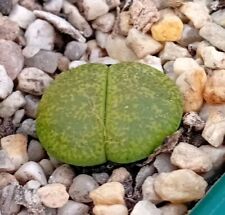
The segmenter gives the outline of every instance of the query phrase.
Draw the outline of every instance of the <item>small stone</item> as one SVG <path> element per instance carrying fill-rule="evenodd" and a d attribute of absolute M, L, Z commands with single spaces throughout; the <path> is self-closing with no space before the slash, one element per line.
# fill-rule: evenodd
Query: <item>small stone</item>
<path fill-rule="evenodd" d="M 153 23 L 157 22 L 159 19 L 160 15 L 157 9 L 154 1 L 142 0 L 134 0 L 132 3 L 132 4 L 129 9 L 130 16 L 131 18 L 131 22 L 135 28 L 144 32 L 145 32 L 149 31 Z"/>
<path fill-rule="evenodd" d="M 159 55 L 162 61 L 163 62 L 176 60 L 177 58 L 186 57 L 191 57 L 191 56 L 188 51 L 187 49 L 175 44 L 176 43 L 170 42 L 166 42 L 164 48 L 160 53 L 160 55 Z"/>
<path fill-rule="evenodd" d="M 17 110 L 15 113 L 13 117 L 13 121 L 12 122 L 15 128 L 19 127 L 22 120 L 25 114 L 25 110 L 23 109 L 19 109 L 21 110 Z"/>
<path fill-rule="evenodd" d="M 2 149 L 6 151 L 9 157 L 15 166 L 16 171 L 20 166 L 28 161 L 27 148 L 27 137 L 21 134 L 14 134 L 16 135 L 12 135 L 2 138 L 1 141 L 1 145 Z"/>
<path fill-rule="evenodd" d="M 219 147 L 223 143 L 225 132 L 225 116 L 222 112 L 216 111 L 212 111 L 214 112 L 211 112 L 206 122 L 206 124 L 204 129 L 202 133 L 202 137 L 210 144 L 215 147 Z"/>
<path fill-rule="evenodd" d="M 54 168 L 56 168 L 60 166 L 62 164 L 64 164 L 58 160 L 50 155 L 49 154 L 49 158 L 51 163 Z"/>
<path fill-rule="evenodd" d="M 184 24 L 184 26 L 181 39 L 178 41 L 177 41 L 181 46 L 185 46 L 187 47 L 188 45 L 197 41 L 202 41 L 202 39 L 199 34 L 199 31 L 195 28 L 190 25 L 186 24 Z"/>
<path fill-rule="evenodd" d="M 14 86 L 13 82 L 9 76 L 8 75 L 4 67 L 5 66 L 0 65 L 0 81 L 1 79 L 0 86 L 0 99 L 4 99 L 9 95 L 11 94 Z"/>
<path fill-rule="evenodd" d="M 55 13 L 59 13 L 62 8 L 63 4 L 63 0 L 50 0 L 44 3 L 44 9 L 47 11 Z"/>
<path fill-rule="evenodd" d="M 152 203 L 151 202 L 146 200 L 141 200 L 143 201 L 139 201 L 134 207 L 131 213 L 131 215 L 154 215 L 152 214 L 157 215 L 162 215 L 161 211 Z"/>
<path fill-rule="evenodd" d="M 129 11 L 122 11 L 119 15 L 118 22 L 117 20 L 118 24 L 118 30 L 121 35 L 126 36 L 127 36 L 129 31 L 132 27 L 131 23 L 129 22 L 131 22 L 131 18 L 130 13 Z"/>
<path fill-rule="evenodd" d="M 172 202 L 173 203 L 182 203 L 189 202 L 200 199 L 204 196 L 207 185 L 207 182 L 200 176 L 191 170 L 187 169 L 182 169 L 180 170 L 176 170 L 172 172 L 168 173 L 160 173 L 156 178 L 154 182 L 154 187 L 156 192 L 163 200 Z"/>
<path fill-rule="evenodd" d="M 54 169 L 54 167 L 52 163 L 49 159 L 42 159 L 39 163 L 43 170 L 47 178 L 53 173 Z"/>
<path fill-rule="evenodd" d="M 15 43 L 11 41 L 5 40 L 0 40 L 0 65 L 3 65 L 5 68 L 7 72 L 9 77 L 13 80 L 14 80 L 22 69 L 24 64 L 24 58 L 22 54 L 21 48 Z"/>
<path fill-rule="evenodd" d="M 186 205 L 182 204 L 169 204 L 165 205 L 159 208 L 161 210 L 162 214 L 163 215 L 183 215 L 187 213 L 188 211 L 188 209 Z"/>
<path fill-rule="evenodd" d="M 217 147 L 218 148 L 208 145 L 203 145 L 199 147 L 199 149 L 206 153 L 207 153 L 207 154 L 210 158 L 212 162 L 214 168 L 216 168 L 216 169 L 220 167 L 225 161 L 225 146 L 221 146 Z"/>
<path fill-rule="evenodd" d="M 77 60 L 79 60 L 85 52 L 87 48 L 87 44 L 86 43 L 82 43 L 74 41 L 70 42 L 66 45 L 66 46 L 64 54 L 66 57 L 72 61 Z"/>
<path fill-rule="evenodd" d="M 17 110 L 25 105 L 25 101 L 24 97 L 20 91 L 15 91 L 11 94 L 4 100 L 0 103 L 0 117 L 6 118 L 7 117 L 11 117 Z"/>
<path fill-rule="evenodd" d="M 24 50 L 23 51 L 24 56 L 28 58 L 32 57 L 40 51 L 41 49 L 46 50 L 53 50 L 55 38 L 55 31 L 53 27 L 49 23 L 45 21 L 40 19 L 37 19 L 29 25 L 25 33 L 26 42 L 26 46 Z M 41 34 L 39 33 L 42 32 Z"/>
<path fill-rule="evenodd" d="M 94 215 L 128 215 L 128 209 L 123 205 L 116 204 L 114 205 L 98 205 L 93 208 L 93 211 Z"/>
<path fill-rule="evenodd" d="M 203 3 L 199 1 L 194 1 L 196 2 L 185 2 L 180 9 L 183 14 L 191 20 L 195 28 L 199 29 L 200 28 L 204 26 L 207 22 L 211 21 L 211 18 L 209 14 L 209 11 L 206 5 Z"/>
<path fill-rule="evenodd" d="M 105 0 L 83 0 L 83 4 L 84 14 L 87 20 L 90 21 L 96 19 L 96 18 L 105 14 L 109 11 L 109 6 L 107 5 Z"/>
<path fill-rule="evenodd" d="M 106 45 L 106 47 L 105 47 L 108 54 L 111 58 L 117 59 L 121 61 L 129 61 L 136 60 L 137 58 L 137 57 L 133 51 L 127 46 L 125 37 L 121 36 L 114 36 L 110 35 L 107 40 Z M 120 51 L 123 50 L 122 52 Z"/>
<path fill-rule="evenodd" d="M 158 173 L 165 172 L 170 172 L 176 169 L 176 167 L 172 164 L 170 160 L 171 156 L 169 153 L 162 153 L 158 155 L 155 160 L 153 164 L 156 169 L 157 169 Z"/>
<path fill-rule="evenodd" d="M 190 169 L 197 172 L 205 172 L 209 171 L 212 167 L 212 163 L 208 155 L 195 146 L 184 142 L 180 142 L 174 149 L 171 156 L 171 160 L 172 164 L 179 167 L 183 169 Z"/>
<path fill-rule="evenodd" d="M 115 8 L 121 5 L 121 1 L 119 0 L 107 0 L 106 3 L 106 4 L 109 6 L 110 10 Z"/>
<path fill-rule="evenodd" d="M 107 57 L 102 57 L 95 59 L 91 59 L 90 62 L 93 63 L 98 63 L 106 65 L 110 65 L 119 63 L 119 61 L 110 57 L 105 56 Z"/>
<path fill-rule="evenodd" d="M 32 11 L 34 10 L 38 10 L 42 9 L 42 6 L 35 0 L 19 0 L 20 5 Z"/>
<path fill-rule="evenodd" d="M 162 202 L 162 200 L 157 194 L 154 189 L 154 181 L 156 176 L 150 176 L 146 178 L 142 186 L 142 190 L 143 200 L 147 200 L 155 204 L 159 204 L 158 203 Z"/>
<path fill-rule="evenodd" d="M 17 189 L 17 183 L 13 183 L 15 184 L 11 184 L 5 187 L 1 190 L 0 201 L 0 213 L 3 215 L 5 215 L 18 214 L 18 213 L 20 210 L 20 205 L 16 204 L 14 197 L 16 189 Z"/>
<path fill-rule="evenodd" d="M 110 32 L 113 28 L 115 20 L 115 14 L 113 13 L 109 13 L 105 14 L 99 17 L 92 22 L 92 27 L 95 29 L 105 33 Z"/>
<path fill-rule="evenodd" d="M 118 182 L 122 183 L 126 180 L 131 176 L 129 172 L 128 172 L 126 168 L 122 167 L 119 168 L 114 170 L 113 170 L 112 174 L 108 180 L 108 182 Z"/>
<path fill-rule="evenodd" d="M 10 184 L 14 184 L 18 183 L 14 175 L 11 174 L 6 172 L 1 172 L 0 175 L 0 189 L 2 189 Z"/>
<path fill-rule="evenodd" d="M 190 113 L 186 113 L 183 117 L 183 122 L 184 126 L 186 126 L 192 129 L 193 128 L 197 131 L 201 131 L 205 127 L 205 123 L 201 118 L 196 112 L 188 112 Z"/>
<path fill-rule="evenodd" d="M 29 119 L 24 120 L 17 130 L 17 133 L 21 133 L 27 135 L 28 135 L 34 138 L 38 138 L 37 137 L 36 133 L 35 120 L 31 119 L 27 118 Z"/>
<path fill-rule="evenodd" d="M 223 27 L 225 27 L 225 9 L 220 9 L 222 10 L 217 10 L 217 11 L 211 14 L 212 20 L 217 24 Z"/>
<path fill-rule="evenodd" d="M 44 159 L 46 155 L 45 151 L 41 145 L 37 140 L 31 140 L 28 146 L 27 152 L 28 154 L 29 161 L 33 161 L 38 162 L 43 159 Z"/>
<path fill-rule="evenodd" d="M 85 42 L 86 40 L 77 29 L 76 29 L 68 22 L 64 19 L 51 13 L 39 10 L 35 10 L 34 13 L 36 16 L 42 19 L 44 19 L 51 23 L 54 26 L 61 32 L 69 35 L 76 40 L 80 42 Z"/>
<path fill-rule="evenodd" d="M 125 204 L 124 200 L 124 196 L 125 192 L 124 188 L 122 184 L 118 182 L 109 182 L 102 185 L 96 189 L 90 192 L 90 197 L 93 201 L 95 205 L 108 205 L 121 204 Z"/>
<path fill-rule="evenodd" d="M 98 31 L 95 31 L 95 36 L 97 44 L 100 48 L 104 49 L 106 46 L 106 42 L 109 35 L 110 34 L 106 33 L 96 30 Z"/>
<path fill-rule="evenodd" d="M 195 111 L 199 111 L 203 103 L 203 93 L 205 86 L 207 78 L 205 71 L 202 67 L 200 67 L 196 61 L 191 58 L 177 58 L 174 63 L 174 73 L 179 76 L 176 80 L 176 84 L 179 88 L 183 95 L 184 99 L 184 111 L 186 112 Z"/>
<path fill-rule="evenodd" d="M 75 60 L 77 61 L 72 61 L 69 65 L 69 69 L 75 68 L 81 65 L 87 64 L 87 62 L 83 60 Z"/>
<path fill-rule="evenodd" d="M 92 201 L 90 197 L 89 198 L 89 193 L 97 188 L 98 186 L 97 182 L 93 179 L 94 178 L 88 175 L 82 174 L 77 176 L 73 179 L 73 182 L 70 187 L 69 190 L 70 197 L 75 201 L 83 203 L 88 203 Z"/>
<path fill-rule="evenodd" d="M 83 16 L 79 11 L 77 7 L 76 6 L 72 4 L 67 1 L 64 1 L 63 4 L 63 11 L 67 16 L 68 21 L 76 28 L 82 32 L 85 37 L 90 37 L 92 35 L 93 31 L 90 25 L 89 24 Z"/>
<path fill-rule="evenodd" d="M 146 57 L 140 60 L 137 61 L 140 63 L 142 63 L 150 66 L 155 68 L 156 69 L 157 69 L 162 72 L 163 72 L 163 70 L 161 60 L 160 58 L 155 56 L 149 55 L 146 56 Z"/>
<path fill-rule="evenodd" d="M 182 35 L 183 28 L 183 24 L 180 18 L 174 14 L 172 13 L 163 13 L 165 12 L 161 13 L 161 17 L 159 21 L 156 23 L 152 25 L 151 30 L 152 36 L 156 41 L 160 41 L 164 42 L 169 41 L 177 41 L 181 39 Z"/>
<path fill-rule="evenodd" d="M 62 207 L 58 209 L 57 215 L 88 215 L 89 207 L 87 205 L 80 203 L 70 200 L 68 200 L 66 204 Z"/>
<path fill-rule="evenodd" d="M 209 42 L 214 46 L 220 50 L 225 51 L 225 41 L 223 39 L 225 36 L 225 29 L 219 25 L 216 25 L 218 24 L 212 22 L 208 22 L 200 29 L 199 33 L 201 37 L 202 37 Z"/>
<path fill-rule="evenodd" d="M 127 45 L 132 49 L 137 56 L 138 58 L 142 58 L 150 54 L 155 54 L 159 52 L 162 48 L 162 44 L 155 40 L 150 36 L 141 32 L 134 28 L 130 29 L 127 37 L 126 40 Z"/>
<path fill-rule="evenodd" d="M 30 161 L 24 164 L 16 171 L 15 176 L 20 183 L 24 184 L 28 181 L 33 180 L 31 179 L 39 181 L 41 184 L 42 185 L 46 185 L 47 183 L 46 177 L 43 171 L 43 170 L 39 164 L 33 161 Z"/>
<path fill-rule="evenodd" d="M 26 115 L 29 117 L 34 118 L 36 117 L 38 105 L 40 100 L 39 98 L 32 95 L 26 95 L 25 97 L 26 103 L 24 107 L 25 109 Z"/>
<path fill-rule="evenodd" d="M 66 193 L 66 188 L 64 185 L 57 183 L 53 184 L 51 184 L 45 185 L 45 186 L 38 189 L 37 194 L 38 194 L 40 198 L 42 203 L 46 206 L 50 208 L 59 208 L 65 205 L 67 202 L 69 198 L 69 196 L 67 192 Z"/>
<path fill-rule="evenodd" d="M 57 64 L 58 69 L 62 72 L 68 70 L 69 68 L 70 60 L 66 57 L 61 55 L 60 57 L 59 55 L 58 62 L 58 66 Z"/>
<path fill-rule="evenodd" d="M 13 0 L 0 0 L 0 13 L 2 13 L 4 15 L 8 15 L 10 12 L 12 8 L 13 4 Z"/>
<path fill-rule="evenodd" d="M 12 40 L 12 41 L 16 39 L 18 36 L 19 38 L 20 31 L 19 27 L 16 22 L 12 21 L 7 17 L 3 16 L 0 16 L 0 39 L 8 40 Z"/>
<path fill-rule="evenodd" d="M 48 75 L 41 70 L 34 67 L 30 67 L 22 70 L 18 77 L 18 89 L 19 89 L 25 92 L 29 93 L 33 95 L 42 95 L 45 89 L 49 86 L 53 79 Z"/>
<path fill-rule="evenodd" d="M 15 5 L 14 5 L 13 9 L 10 14 L 9 17 L 9 19 L 17 23 L 21 28 L 25 29 L 36 19 L 32 11 L 28 10 L 27 8 L 23 7 L 18 4 L 17 4 Z"/>
<path fill-rule="evenodd" d="M 49 184 L 54 183 L 59 183 L 65 185 L 65 186 L 68 190 L 73 181 L 73 179 L 75 176 L 75 174 L 73 170 L 69 165 L 65 164 L 62 165 L 56 168 L 49 178 L 48 182 Z"/>
<path fill-rule="evenodd" d="M 225 101 L 225 94 L 224 92 L 225 88 L 223 82 L 224 84 L 225 76 L 225 70 L 214 70 L 211 76 L 208 77 L 205 87 L 203 96 L 207 103 L 216 104 L 224 103 Z"/>
<path fill-rule="evenodd" d="M 0 172 L 13 172 L 15 170 L 15 166 L 11 159 L 9 157 L 6 151 L 4 150 L 0 150 Z"/>
<path fill-rule="evenodd" d="M 53 52 L 52 51 L 40 50 L 37 54 L 30 58 L 25 58 L 25 65 L 28 67 L 34 67 L 39 69 L 45 72 L 52 74 L 56 71 L 58 64 L 59 53 Z"/>
<path fill-rule="evenodd" d="M 27 182 L 24 186 L 24 188 L 32 190 L 33 188 L 33 190 L 37 190 L 41 185 L 39 181 L 33 180 L 31 180 Z"/>
<path fill-rule="evenodd" d="M 225 69 L 225 53 L 223 52 L 218 51 L 212 46 L 207 46 L 209 47 L 204 47 L 201 51 L 201 57 L 203 58 L 204 64 L 207 67 L 213 69 Z"/>
<path fill-rule="evenodd" d="M 103 173 L 105 172 L 101 173 L 93 173 L 92 176 L 98 184 L 102 185 L 103 184 L 107 182 L 109 178 L 109 177 L 108 173 Z"/>
<path fill-rule="evenodd" d="M 15 125 L 14 127 L 13 121 L 11 117 L 6 117 L 8 118 L 4 118 L 0 119 L 0 138 L 13 134 L 14 134 L 15 130 Z"/>
<path fill-rule="evenodd" d="M 168 77 L 174 81 L 176 80 L 177 76 L 174 72 L 173 68 L 174 66 L 174 61 L 168 61 L 163 65 L 163 69 L 165 73 Z"/>

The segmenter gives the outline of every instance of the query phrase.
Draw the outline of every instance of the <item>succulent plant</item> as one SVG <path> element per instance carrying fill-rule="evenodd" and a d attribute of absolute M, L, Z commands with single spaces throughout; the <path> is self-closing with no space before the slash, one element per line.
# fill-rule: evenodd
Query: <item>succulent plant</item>
<path fill-rule="evenodd" d="M 130 163 L 147 157 L 157 147 L 162 144 L 164 139 L 178 128 L 182 115 L 183 109 L 181 96 L 179 91 L 173 82 L 165 75 L 161 72 L 153 68 L 143 64 L 135 63 L 120 63 L 109 67 L 99 64 L 87 64 L 60 74 L 45 92 L 41 100 L 38 111 L 37 122 L 37 134 L 42 144 L 49 154 L 53 156 L 57 159 L 66 163 L 81 166 L 91 166 L 104 163 L 108 160 L 118 163 Z"/>

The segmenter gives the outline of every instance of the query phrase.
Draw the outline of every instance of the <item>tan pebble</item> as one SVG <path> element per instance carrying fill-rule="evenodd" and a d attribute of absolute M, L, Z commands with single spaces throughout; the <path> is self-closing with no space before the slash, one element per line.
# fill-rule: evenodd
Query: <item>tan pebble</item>
<path fill-rule="evenodd" d="M 128 215 L 128 209 L 123 205 L 116 204 L 114 205 L 98 205 L 93 208 L 93 213 L 96 215 Z"/>
<path fill-rule="evenodd" d="M 52 208 L 59 208 L 65 205 L 67 202 L 69 198 L 69 194 L 66 192 L 66 188 L 64 185 L 57 183 L 53 184 L 49 184 L 45 186 L 38 189 L 37 194 L 38 194 L 40 198 L 42 203 L 46 206 Z"/>
<path fill-rule="evenodd" d="M 183 215 L 187 213 L 188 211 L 188 209 L 186 205 L 182 204 L 168 204 L 159 208 L 160 210 L 161 208 L 162 214 L 163 215 Z"/>
<path fill-rule="evenodd" d="M 157 176 L 154 183 L 154 187 L 156 192 L 163 200 L 172 202 L 173 203 L 182 203 L 189 202 L 200 199 L 204 196 L 207 185 L 207 182 L 201 176 L 197 175 L 194 171 L 187 169 L 183 169 L 179 170 L 176 170 L 172 172 L 168 173 L 162 173 Z"/>
<path fill-rule="evenodd" d="M 169 41 L 177 41 L 181 39 L 183 28 L 183 24 L 180 18 L 177 16 L 171 13 L 164 13 L 166 14 L 162 14 L 160 20 L 156 23 L 152 25 L 151 30 L 152 35 L 155 40 L 164 42 Z"/>
<path fill-rule="evenodd" d="M 11 173 L 1 172 L 0 175 L 0 189 L 1 189 L 10 184 L 14 183 L 18 183 L 14 175 L 10 174 Z"/>
<path fill-rule="evenodd" d="M 124 200 L 124 196 L 125 192 L 124 188 L 122 184 L 118 182 L 110 182 L 102 185 L 98 188 L 92 191 L 89 195 L 90 197 L 93 201 L 95 205 L 108 205 L 121 204 L 125 204 Z"/>

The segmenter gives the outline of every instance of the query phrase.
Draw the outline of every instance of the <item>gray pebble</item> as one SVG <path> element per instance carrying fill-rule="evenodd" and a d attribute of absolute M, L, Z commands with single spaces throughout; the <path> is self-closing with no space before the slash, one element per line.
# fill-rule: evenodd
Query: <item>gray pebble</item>
<path fill-rule="evenodd" d="M 4 66 L 9 76 L 12 80 L 14 80 L 22 69 L 24 64 L 24 58 L 22 54 L 21 48 L 14 42 L 6 40 L 0 40 L 0 64 Z"/>
<path fill-rule="evenodd" d="M 53 173 L 54 169 L 54 167 L 49 159 L 42 159 L 39 163 L 43 170 L 47 178 Z"/>
<path fill-rule="evenodd" d="M 87 44 L 86 43 L 82 43 L 74 41 L 70 42 L 69 42 L 66 47 L 64 54 L 66 57 L 72 61 L 77 60 L 79 60 L 85 52 L 87 48 Z"/>
<path fill-rule="evenodd" d="M 64 205 L 64 206 L 58 209 L 58 211 L 57 215 L 88 215 L 89 207 L 87 205 L 80 203 L 70 200 Z"/>
<path fill-rule="evenodd" d="M 177 168 L 173 165 L 172 165 L 170 160 L 171 154 L 167 153 L 162 153 L 158 155 L 155 160 L 153 164 L 156 169 L 157 169 L 158 173 L 165 172 L 170 172 L 176 169 Z"/>
<path fill-rule="evenodd" d="M 109 177 L 108 173 L 103 173 L 105 172 L 101 173 L 93 173 L 92 175 L 93 177 L 98 183 L 99 184 L 101 185 L 107 182 L 109 178 Z"/>
<path fill-rule="evenodd" d="M 44 159 L 46 155 L 45 151 L 41 145 L 37 140 L 31 140 L 28 146 L 28 157 L 30 161 L 34 161 L 38 162 L 43 159 Z"/>
<path fill-rule="evenodd" d="M 73 170 L 69 165 L 65 164 L 62 165 L 56 168 L 49 178 L 48 183 L 59 183 L 65 185 L 67 189 L 69 188 L 72 183 L 73 179 L 75 176 L 75 174 Z"/>
<path fill-rule="evenodd" d="M 30 58 L 25 58 L 25 65 L 28 67 L 35 67 L 39 69 L 44 71 L 45 72 L 52 74 L 56 71 L 58 64 L 59 53 L 53 52 L 52 51 L 40 50 L 37 54 Z"/>
<path fill-rule="evenodd" d="M 32 95 L 26 95 L 25 97 L 26 103 L 24 107 L 25 108 L 25 112 L 28 117 L 34 118 L 36 117 L 38 105 L 40 100 L 39 98 Z"/>
<path fill-rule="evenodd" d="M 13 117 L 13 121 L 12 122 L 15 127 L 19 127 L 20 124 L 25 114 L 25 110 L 23 109 L 19 109 L 21 110 L 17 110 L 14 115 Z"/>
<path fill-rule="evenodd" d="M 89 196 L 89 193 L 93 190 L 97 188 L 98 186 L 97 182 L 93 179 L 94 178 L 88 175 L 82 174 L 74 178 L 73 182 L 69 189 L 69 193 L 71 198 L 75 201 L 83 203 L 93 202 L 92 201 Z"/>
<path fill-rule="evenodd" d="M 15 166 L 9 157 L 6 151 L 4 150 L 0 150 L 0 172 L 10 172 L 14 170 L 15 170 Z"/>
<path fill-rule="evenodd" d="M 225 39 L 224 41 L 225 35 L 225 29 L 219 25 L 216 24 L 211 22 L 206 24 L 200 29 L 199 33 L 201 37 L 202 37 L 220 50 L 225 51 Z"/>
<path fill-rule="evenodd" d="M 26 121 L 25 119 L 17 130 L 17 133 L 20 133 L 31 136 L 32 137 L 37 138 L 36 132 L 35 121 L 36 120 L 30 119 L 26 119 Z"/>
<path fill-rule="evenodd" d="M 31 180 L 27 182 L 24 186 L 24 188 L 26 188 L 31 190 L 34 189 L 32 190 L 37 190 L 41 185 L 39 181 L 35 180 Z"/>
<path fill-rule="evenodd" d="M 13 4 L 13 0 L 0 0 L 0 13 L 2 13 L 4 15 L 8 15 L 10 12 L 12 8 Z"/>

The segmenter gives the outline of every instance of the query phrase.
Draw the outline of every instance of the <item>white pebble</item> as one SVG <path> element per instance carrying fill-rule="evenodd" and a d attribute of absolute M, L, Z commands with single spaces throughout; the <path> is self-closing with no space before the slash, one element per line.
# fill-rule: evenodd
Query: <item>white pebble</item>
<path fill-rule="evenodd" d="M 200 199 L 205 195 L 206 187 L 207 187 L 207 183 L 201 176 L 197 175 L 194 171 L 187 169 L 182 169 L 180 170 L 176 170 L 172 172 L 168 173 L 160 173 L 156 178 L 154 182 L 154 187 L 156 192 L 163 200 L 172 202 L 173 203 L 182 203 L 189 202 Z"/>
<path fill-rule="evenodd" d="M 23 91 L 29 93 L 33 95 L 42 95 L 45 89 L 49 86 L 53 79 L 48 75 L 41 70 L 38 69 L 33 67 L 29 67 L 22 70 L 18 77 L 18 88 Z"/>
<path fill-rule="evenodd" d="M 87 205 L 80 203 L 70 200 L 68 200 L 66 204 L 62 207 L 58 209 L 57 215 L 88 215 L 89 207 Z"/>
<path fill-rule="evenodd" d="M 197 172 L 205 172 L 209 171 L 212 167 L 212 162 L 207 154 L 202 151 L 198 148 L 193 145 L 184 142 L 180 142 L 174 149 L 171 156 L 171 161 L 174 165 L 179 167 L 183 169 L 190 169 Z"/>
<path fill-rule="evenodd" d="M 125 192 L 124 188 L 122 184 L 118 182 L 109 182 L 102 185 L 96 189 L 91 192 L 90 193 L 90 197 L 93 201 L 95 205 L 108 205 L 121 204 L 125 204 L 124 199 Z"/>
<path fill-rule="evenodd" d="M 49 159 L 42 159 L 39 163 L 43 170 L 46 176 L 47 177 L 48 177 L 53 173 L 54 169 L 54 167 L 52 163 Z"/>
<path fill-rule="evenodd" d="M 27 146 L 27 137 L 21 134 L 17 134 L 13 135 L 10 135 L 5 137 L 1 139 L 1 145 L 2 149 L 6 151 L 9 157 L 15 166 L 15 170 L 17 170 L 20 166 L 28 161 Z"/>
<path fill-rule="evenodd" d="M 0 172 L 13 172 L 15 170 L 15 166 L 11 159 L 9 157 L 6 151 L 4 150 L 0 150 Z"/>
<path fill-rule="evenodd" d="M 123 205 L 116 204 L 114 205 L 98 205 L 93 208 L 93 213 L 96 215 L 128 215 L 128 209 Z"/>
<path fill-rule="evenodd" d="M 137 56 L 138 58 L 142 58 L 148 55 L 155 54 L 159 52 L 162 48 L 162 44 L 152 38 L 150 35 L 142 33 L 142 32 L 134 28 L 133 28 L 129 30 L 128 35 L 126 39 L 126 43 L 134 52 Z"/>
<path fill-rule="evenodd" d="M 109 6 L 107 5 L 105 0 L 83 0 L 83 5 L 85 17 L 86 17 L 88 21 L 96 19 L 96 18 L 105 14 L 109 11 Z"/>
<path fill-rule="evenodd" d="M 106 33 L 96 30 L 95 32 L 95 36 L 96 40 L 97 43 L 100 48 L 104 49 L 106 46 L 107 39 L 109 35 L 110 34 Z"/>
<path fill-rule="evenodd" d="M 82 65 L 87 64 L 87 62 L 83 60 L 75 60 L 77 61 L 72 61 L 69 65 L 69 69 L 75 68 Z"/>
<path fill-rule="evenodd" d="M 131 213 L 131 215 L 154 215 L 152 214 L 157 215 L 162 215 L 161 211 L 152 203 L 151 202 L 146 200 L 141 200 L 143 201 L 139 201 L 134 207 Z"/>
<path fill-rule="evenodd" d="M 17 110 L 14 115 L 13 117 L 13 121 L 12 122 L 15 127 L 19 127 L 20 124 L 25 114 L 25 110 L 23 109 L 19 109 L 21 110 Z"/>
<path fill-rule="evenodd" d="M 26 29 L 36 18 L 32 11 L 28 10 L 27 8 L 23 7 L 18 4 L 15 4 L 13 8 L 11 12 L 10 11 L 9 19 L 17 23 L 21 28 Z"/>
<path fill-rule="evenodd" d="M 217 10 L 217 11 L 211 14 L 212 20 L 217 24 L 223 27 L 225 27 L 225 9 L 220 9 L 222 10 Z"/>
<path fill-rule="evenodd" d="M 55 31 L 53 27 L 49 23 L 45 21 L 40 19 L 36 19 L 35 21 L 30 24 L 25 33 L 26 45 L 25 49 L 23 51 L 24 56 L 28 58 L 31 57 L 32 57 L 36 54 L 42 49 L 47 50 L 53 50 L 55 38 Z M 41 34 L 39 33 L 42 32 Z"/>
<path fill-rule="evenodd" d="M 25 99 L 23 95 L 20 91 L 15 91 L 11 94 L 4 100 L 0 103 L 0 117 L 11 117 L 17 110 L 25 105 Z"/>
<path fill-rule="evenodd" d="M 185 2 L 180 9 L 182 13 L 190 19 L 195 27 L 196 28 L 198 29 L 204 26 L 206 22 L 211 21 L 211 17 L 210 17 L 208 8 L 207 7 L 204 3 L 195 1 L 196 2 Z"/>
<path fill-rule="evenodd" d="M 41 167 L 38 163 L 31 161 L 30 161 L 24 164 L 16 171 L 15 176 L 17 179 L 19 181 L 24 184 L 25 183 L 30 180 L 36 180 L 40 182 L 42 186 L 47 184 L 47 180 L 42 168 Z"/>
<path fill-rule="evenodd" d="M 186 205 L 182 204 L 168 204 L 166 205 L 165 205 L 159 208 L 162 212 L 162 215 L 183 215 L 187 213 L 188 211 L 188 209 Z"/>
<path fill-rule="evenodd" d="M 54 183 L 59 183 L 65 185 L 68 190 L 73 181 L 73 179 L 75 176 L 75 174 L 73 170 L 69 165 L 65 164 L 62 165 L 56 168 L 49 178 L 48 182 L 49 184 Z"/>
<path fill-rule="evenodd" d="M 32 190 L 36 190 L 41 187 L 41 185 L 39 181 L 35 180 L 31 180 L 27 182 L 24 186 L 24 188 Z"/>
<path fill-rule="evenodd" d="M 89 193 L 97 188 L 98 186 L 97 182 L 91 176 L 83 174 L 81 174 L 77 176 L 73 179 L 73 182 L 70 187 L 69 190 L 70 197 L 75 201 L 83 203 L 87 203 L 92 201 L 90 197 L 89 198 Z"/>
<path fill-rule="evenodd" d="M 44 4 L 44 8 L 46 11 L 53 12 L 57 13 L 57 12 L 59 13 L 63 5 L 63 0 L 50 0 L 45 3 Z"/>
<path fill-rule="evenodd" d="M 51 184 L 45 185 L 45 186 L 38 189 L 37 194 L 38 194 L 40 198 L 42 203 L 46 206 L 50 208 L 59 208 L 65 205 L 67 202 L 69 198 L 69 194 L 66 192 L 66 188 L 64 185 L 57 183 L 53 184 Z"/>
<path fill-rule="evenodd" d="M 162 202 L 162 200 L 157 194 L 154 189 L 154 181 L 156 176 L 150 176 L 146 178 L 142 186 L 142 190 L 143 200 L 147 200 L 155 204 L 159 204 L 158 203 Z"/>
<path fill-rule="evenodd" d="M 163 72 L 163 70 L 161 60 L 160 58 L 155 56 L 149 55 L 146 56 L 146 57 L 140 60 L 137 61 L 140 63 L 142 63 L 148 65 L 157 69 L 162 72 Z"/>
<path fill-rule="evenodd" d="M 110 57 L 106 57 L 108 56 L 104 57 L 101 57 L 96 59 L 92 59 L 91 62 L 92 63 L 98 63 L 108 65 L 116 64 L 120 62 L 119 61 Z"/>
<path fill-rule="evenodd" d="M 4 67 L 5 66 L 0 65 L 0 81 L 1 79 L 0 84 L 0 99 L 4 99 L 9 95 L 12 93 L 13 87 L 14 86 L 13 82 L 9 76 L 8 75 Z"/>

